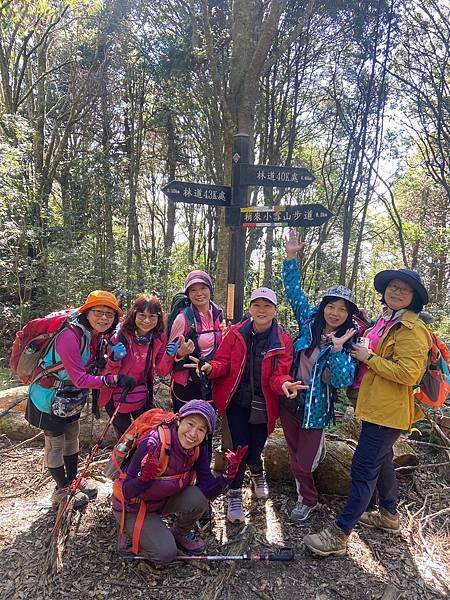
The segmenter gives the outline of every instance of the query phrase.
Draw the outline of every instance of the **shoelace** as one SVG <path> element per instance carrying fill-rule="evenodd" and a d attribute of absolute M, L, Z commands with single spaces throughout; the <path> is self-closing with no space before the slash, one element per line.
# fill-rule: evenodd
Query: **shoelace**
<path fill-rule="evenodd" d="M 254 475 L 253 476 L 253 477 L 256 487 L 265 489 L 267 486 L 267 484 L 263 473 L 258 474 Z"/>
<path fill-rule="evenodd" d="M 234 496 L 230 496 L 230 504 L 231 510 L 237 510 L 241 509 L 242 511 L 242 500 L 240 496 L 236 496 L 232 495 Z"/>
<path fill-rule="evenodd" d="M 185 539 L 194 543 L 197 543 L 198 541 L 198 536 L 193 531 L 187 532 L 189 533 L 184 534 Z"/>

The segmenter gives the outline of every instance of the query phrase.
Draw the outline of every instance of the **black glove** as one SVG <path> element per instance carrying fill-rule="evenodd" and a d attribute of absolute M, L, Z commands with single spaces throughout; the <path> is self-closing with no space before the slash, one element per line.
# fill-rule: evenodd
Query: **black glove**
<path fill-rule="evenodd" d="M 126 388 L 132 388 L 136 386 L 137 385 L 137 381 L 132 377 L 124 374 L 119 374 L 117 377 L 117 384 L 119 387 Z"/>

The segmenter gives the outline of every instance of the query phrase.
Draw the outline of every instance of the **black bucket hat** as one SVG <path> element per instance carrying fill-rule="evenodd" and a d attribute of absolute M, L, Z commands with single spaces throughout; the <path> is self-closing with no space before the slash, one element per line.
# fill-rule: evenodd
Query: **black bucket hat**
<path fill-rule="evenodd" d="M 408 283 L 418 295 L 423 305 L 428 304 L 429 300 L 428 292 L 422 283 L 419 274 L 412 270 L 402 268 L 395 270 L 387 270 L 379 272 L 374 279 L 374 287 L 379 293 L 384 294 L 387 286 L 391 280 L 398 279 Z"/>

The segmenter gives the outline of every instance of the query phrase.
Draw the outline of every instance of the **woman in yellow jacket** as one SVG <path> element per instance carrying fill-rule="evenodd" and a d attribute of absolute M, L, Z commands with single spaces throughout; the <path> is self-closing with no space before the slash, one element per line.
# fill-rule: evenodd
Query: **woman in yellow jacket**
<path fill-rule="evenodd" d="M 351 467 L 352 482 L 346 505 L 331 526 L 318 533 L 305 536 L 304 543 L 314 553 L 322 556 L 346 554 L 347 540 L 351 531 L 358 521 L 363 525 L 394 532 L 399 530 L 399 515 L 397 511 L 398 491 L 393 462 L 393 446 L 403 430 L 408 430 L 414 422 L 420 419 L 422 414 L 415 404 L 413 388 L 420 380 L 425 370 L 429 351 L 431 347 L 431 337 L 418 314 L 428 302 L 428 294 L 417 273 L 408 269 L 382 271 L 375 276 L 374 283 L 375 289 L 382 294 L 382 301 L 388 309 L 365 334 L 368 342 L 367 347 L 361 344 L 353 344 L 352 356 L 361 362 L 359 377 L 361 381 L 355 414 L 362 420 L 362 429 Z M 379 495 L 379 511 L 365 512 L 376 488 Z"/>

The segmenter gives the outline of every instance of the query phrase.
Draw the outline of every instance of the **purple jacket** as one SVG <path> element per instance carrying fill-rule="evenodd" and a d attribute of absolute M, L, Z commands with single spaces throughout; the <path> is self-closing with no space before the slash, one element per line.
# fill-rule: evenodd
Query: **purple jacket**
<path fill-rule="evenodd" d="M 179 479 L 157 479 L 149 481 L 141 481 L 138 477 L 141 467 L 142 460 L 147 453 L 159 455 L 161 447 L 158 431 L 152 430 L 139 444 L 127 469 L 127 474 L 123 484 L 123 493 L 126 500 L 139 498 L 145 501 L 149 512 L 153 512 L 161 510 L 169 497 L 173 496 L 189 485 L 192 479 L 189 475 Z M 168 467 L 164 475 L 167 476 L 194 471 L 196 475 L 196 484 L 208 499 L 213 499 L 222 493 L 228 486 L 228 482 L 222 475 L 214 477 L 210 469 L 210 460 L 206 445 L 202 444 L 198 460 L 194 463 L 194 450 L 185 450 L 179 442 L 176 422 L 170 426 L 171 432 L 171 448 Z M 113 495 L 112 500 L 113 509 L 121 512 L 121 503 Z M 138 511 L 139 503 L 126 504 L 126 510 L 132 512 Z"/>

